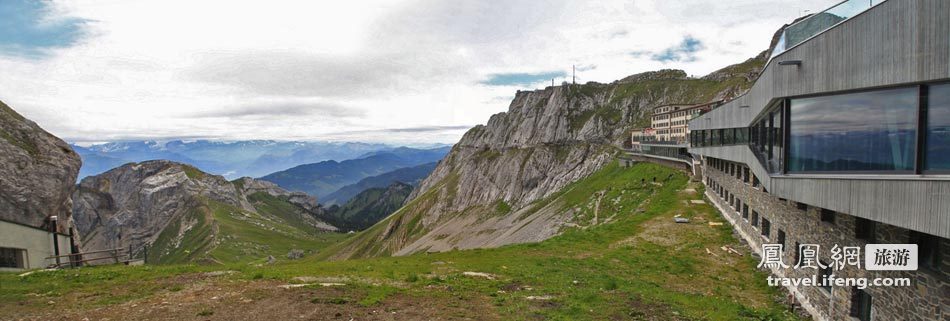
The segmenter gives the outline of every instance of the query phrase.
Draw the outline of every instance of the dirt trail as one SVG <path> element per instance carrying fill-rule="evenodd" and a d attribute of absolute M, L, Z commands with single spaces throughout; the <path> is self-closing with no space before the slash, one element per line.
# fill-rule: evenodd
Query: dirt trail
<path fill-rule="evenodd" d="M 16 319 L 21 320 L 345 320 L 499 320 L 495 310 L 485 298 L 467 297 L 463 302 L 458 295 L 450 295 L 440 288 L 421 295 L 399 293 L 388 296 L 378 303 L 364 305 L 359 302 L 367 296 L 367 289 L 353 286 L 281 288 L 285 283 L 271 280 L 252 281 L 221 279 L 205 279 L 200 281 L 180 284 L 184 287 L 177 291 L 165 290 L 149 297 L 119 304 L 96 308 L 62 308 L 79 306 L 60 300 L 56 309 L 20 311 L 15 307 L 4 307 L 4 311 L 0 313 L 0 320 Z"/>

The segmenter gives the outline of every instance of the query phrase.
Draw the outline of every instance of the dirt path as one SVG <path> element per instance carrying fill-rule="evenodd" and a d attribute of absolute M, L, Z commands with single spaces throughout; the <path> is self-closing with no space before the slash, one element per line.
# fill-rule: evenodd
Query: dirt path
<path fill-rule="evenodd" d="M 60 302 L 55 309 L 24 311 L 16 311 L 16 307 L 4 307 L 0 320 L 14 319 L 19 320 L 345 320 L 498 320 L 495 310 L 485 298 L 460 296 L 441 289 L 426 289 L 431 291 L 427 293 L 398 293 L 387 296 L 377 303 L 361 303 L 368 291 L 366 287 L 345 286 L 282 288 L 285 283 L 271 280 L 258 280 L 254 281 L 219 279 L 194 280 L 177 291 L 166 290 L 146 298 L 104 307 L 84 309 L 70 309 L 68 302 Z"/>

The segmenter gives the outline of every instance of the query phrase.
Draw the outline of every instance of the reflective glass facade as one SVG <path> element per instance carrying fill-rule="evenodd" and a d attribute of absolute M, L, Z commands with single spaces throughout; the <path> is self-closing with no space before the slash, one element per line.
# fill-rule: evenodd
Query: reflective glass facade
<path fill-rule="evenodd" d="M 885 174 L 950 173 L 950 82 L 932 84 L 782 100 L 763 111 L 750 127 L 695 130 L 691 132 L 692 147 L 710 147 L 730 145 L 747 145 L 769 173 L 876 173 Z"/>
<path fill-rule="evenodd" d="M 917 129 L 918 87 L 903 88 L 796 99 L 790 100 L 788 173 L 810 172 L 910 171 L 915 169 L 915 150 Z"/>
<path fill-rule="evenodd" d="M 928 104 L 927 113 L 926 151 L 925 164 L 925 170 L 933 170 L 946 171 L 950 170 L 950 84 L 929 86 L 927 100 Z"/>

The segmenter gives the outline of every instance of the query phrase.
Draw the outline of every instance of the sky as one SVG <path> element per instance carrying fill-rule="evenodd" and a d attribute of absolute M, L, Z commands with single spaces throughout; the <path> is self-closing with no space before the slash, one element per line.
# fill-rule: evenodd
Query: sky
<path fill-rule="evenodd" d="M 642 0 L 624 1 L 518 0 L 478 1 L 362 0 L 358 1 L 92 0 L 0 0 L 0 99 L 53 134 L 74 143 L 132 140 L 193 139 L 230 140 L 265 139 L 309 141 L 357 141 L 399 144 L 455 143 L 469 127 L 487 122 L 490 115 L 505 111 L 517 90 L 532 90 L 570 79 L 573 65 L 579 82 L 593 81 L 607 83 L 635 73 L 666 68 L 682 69 L 697 77 L 754 56 L 767 48 L 774 31 L 807 11 L 820 11 L 838 0 Z"/>

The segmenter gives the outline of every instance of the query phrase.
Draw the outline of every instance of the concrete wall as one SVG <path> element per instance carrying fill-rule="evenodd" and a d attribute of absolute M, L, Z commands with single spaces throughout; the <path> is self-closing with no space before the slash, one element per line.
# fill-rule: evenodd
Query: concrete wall
<path fill-rule="evenodd" d="M 26 254 L 25 269 L 30 269 L 45 268 L 56 261 L 46 258 L 54 255 L 53 238 L 52 233 L 42 230 L 4 221 L 0 221 L 0 247 L 12 248 L 26 250 Z M 70 253 L 70 243 L 69 236 L 58 234 L 60 254 L 65 255 Z M 18 270 L 16 269 L 6 269 L 0 268 L 0 271 Z M 68 262 L 65 258 L 61 261 Z"/>

